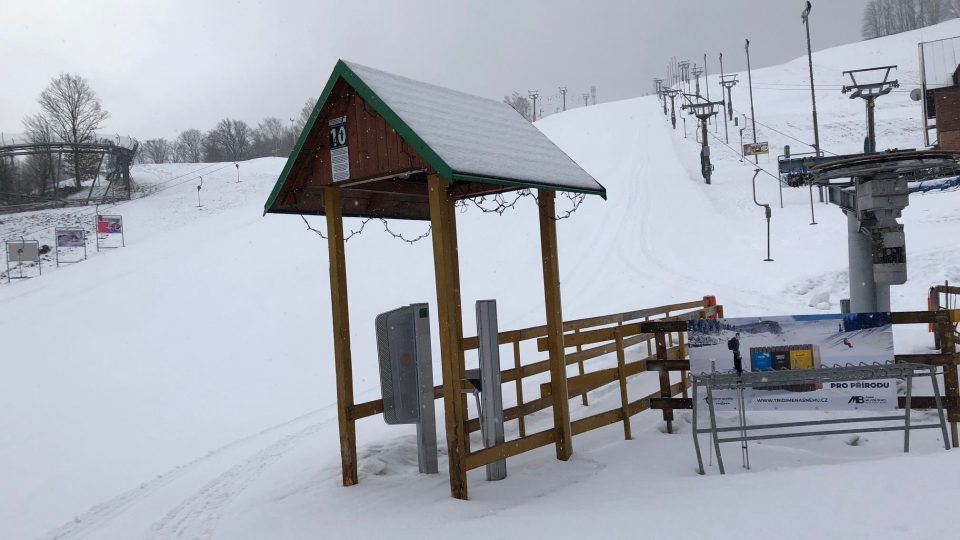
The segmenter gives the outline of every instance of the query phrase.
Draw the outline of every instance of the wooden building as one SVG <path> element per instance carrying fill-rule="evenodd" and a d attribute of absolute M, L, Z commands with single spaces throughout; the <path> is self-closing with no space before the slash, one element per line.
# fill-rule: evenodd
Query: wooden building
<path fill-rule="evenodd" d="M 325 215 L 327 223 L 338 409 L 344 486 L 358 482 L 354 421 L 380 411 L 354 403 L 343 226 L 343 216 L 423 220 L 431 221 L 437 299 L 445 424 L 452 496 L 467 499 L 466 472 L 470 455 L 463 381 L 464 351 L 459 274 L 459 261 L 454 204 L 461 199 L 525 189 L 537 189 L 542 253 L 554 431 L 527 443 L 555 443 L 557 459 L 568 460 L 572 451 L 560 294 L 554 200 L 556 190 L 606 196 L 606 190 L 537 129 L 507 104 L 431 85 L 340 60 L 335 67 L 265 206 L 265 213 Z"/>
<path fill-rule="evenodd" d="M 953 75 L 953 85 L 951 86 L 932 90 L 938 138 L 938 145 L 940 150 L 951 151 L 960 151 L 960 65 Z"/>

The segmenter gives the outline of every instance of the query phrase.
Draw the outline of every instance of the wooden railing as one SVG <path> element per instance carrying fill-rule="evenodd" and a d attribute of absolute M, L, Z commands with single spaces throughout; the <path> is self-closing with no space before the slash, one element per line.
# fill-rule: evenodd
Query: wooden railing
<path fill-rule="evenodd" d="M 569 398 L 580 396 L 585 405 L 590 391 L 619 381 L 621 402 L 619 407 L 570 422 L 571 433 L 575 435 L 618 422 L 623 422 L 625 438 L 631 438 L 629 417 L 652 408 L 653 400 L 687 393 L 683 373 L 681 382 L 670 385 L 669 372 L 664 368 L 669 362 L 685 357 L 685 320 L 699 318 L 722 316 L 722 306 L 716 305 L 711 296 L 701 300 L 598 317 L 566 321 L 563 326 L 566 366 L 578 365 L 578 375 L 567 378 Z M 501 384 L 514 384 L 516 405 L 503 409 L 504 421 L 517 421 L 519 438 L 497 445 L 467 453 L 467 468 L 472 469 L 556 442 L 556 426 L 531 434 L 527 433 L 525 416 L 552 406 L 552 390 L 549 381 L 540 385 L 540 397 L 525 401 L 523 383 L 525 378 L 549 372 L 549 358 L 524 364 L 521 355 L 521 343 L 535 339 L 537 352 L 548 351 L 547 326 L 541 326 L 498 333 L 498 342 L 512 349 L 514 367 L 501 371 Z M 626 378 L 648 371 L 659 372 L 661 387 L 659 391 L 632 401 L 628 398 Z M 616 352 L 617 366 L 586 373 L 584 361 Z M 630 362 L 625 361 L 625 348 L 647 342 L 647 357 Z M 468 351 L 478 349 L 479 341 L 476 336 L 463 339 L 463 350 Z M 644 327 L 654 323 L 675 323 L 667 330 L 652 332 Z M 470 418 L 466 423 L 467 433 L 480 430 L 479 418 Z M 671 410 L 664 409 L 664 418 L 670 427 L 673 418 Z"/>

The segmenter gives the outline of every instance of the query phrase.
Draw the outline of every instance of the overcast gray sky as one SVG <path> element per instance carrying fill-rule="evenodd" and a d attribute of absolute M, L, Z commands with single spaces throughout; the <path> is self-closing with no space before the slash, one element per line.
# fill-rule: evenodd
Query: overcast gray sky
<path fill-rule="evenodd" d="M 651 78 L 664 75 L 669 57 L 676 56 L 700 63 L 706 51 L 710 72 L 718 70 L 717 53 L 724 52 L 725 70 L 745 69 L 744 38 L 750 37 L 753 67 L 779 63 L 806 54 L 801 14 L 804 0 L 676 0 L 672 1 L 578 0 L 509 1 L 401 0 L 168 0 L 152 1 L 114 0 L 1 0 L 3 16 L 0 20 L 0 132 L 20 132 L 23 116 L 37 111 L 36 97 L 52 76 L 65 71 L 87 76 L 111 116 L 104 130 L 141 138 L 170 137 L 187 128 L 209 129 L 223 117 L 239 118 L 254 124 L 265 116 L 294 117 L 307 97 L 319 95 L 337 57 L 497 100 L 513 91 L 539 90 L 547 99 L 543 107 L 552 112 L 560 84 L 569 87 L 568 104 L 595 84 L 601 102 L 627 98 L 651 91 Z M 810 23 L 815 50 L 858 40 L 862 9 L 867 0 L 815 0 Z"/>

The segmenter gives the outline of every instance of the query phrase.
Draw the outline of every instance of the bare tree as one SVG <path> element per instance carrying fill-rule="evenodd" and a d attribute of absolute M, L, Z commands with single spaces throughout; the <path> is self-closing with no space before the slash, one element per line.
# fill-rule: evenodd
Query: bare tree
<path fill-rule="evenodd" d="M 168 162 L 171 158 L 173 152 L 173 146 L 170 142 L 163 138 L 146 140 L 142 145 L 142 155 L 144 160 L 148 160 L 153 163 L 160 164 Z"/>
<path fill-rule="evenodd" d="M 861 28 L 862 36 L 866 39 L 870 39 L 916 29 L 942 22 L 952 17 L 960 16 L 960 12 L 953 7 L 960 7 L 960 1 L 956 0 L 871 0 L 865 5 Z"/>
<path fill-rule="evenodd" d="M 292 128 L 285 125 L 279 118 L 269 117 L 263 120 L 253 132 L 252 136 L 253 140 L 251 153 L 252 157 L 282 157 L 288 155 L 292 149 L 293 141 Z"/>
<path fill-rule="evenodd" d="M 29 157 L 24 168 L 26 173 L 37 185 L 41 195 L 45 194 L 49 185 L 53 185 L 56 181 L 56 171 L 57 167 L 52 152 L 43 154 L 37 154 Z M 35 114 L 24 117 L 23 126 L 31 142 L 35 144 L 48 144 L 56 140 L 56 136 L 49 120 L 43 114 Z M 56 191 L 58 186 L 54 186 Z"/>
<path fill-rule="evenodd" d="M 173 144 L 173 154 L 172 161 L 179 163 L 199 163 L 203 161 L 203 135 L 198 129 L 187 129 L 179 134 L 176 140 Z"/>
<path fill-rule="evenodd" d="M 42 112 L 48 119 L 55 134 L 64 142 L 76 145 L 92 141 L 94 137 L 94 131 L 100 128 L 102 123 L 110 116 L 108 112 L 102 109 L 99 99 L 84 77 L 65 73 L 52 79 L 46 88 L 40 94 L 39 102 Z M 84 167 L 79 149 L 75 147 L 71 160 L 75 175 L 76 188 L 81 188 L 81 172 Z"/>
<path fill-rule="evenodd" d="M 223 160 L 238 161 L 247 159 L 252 140 L 252 130 L 244 121 L 227 118 L 219 122 L 216 127 L 207 134 L 205 148 L 207 154 L 207 160 L 212 161 L 211 156 L 216 156 L 213 160 L 219 161 Z"/>
<path fill-rule="evenodd" d="M 291 119 L 293 125 L 294 137 L 298 137 L 305 127 L 318 100 L 314 98 L 308 98 L 301 108 L 299 116 L 295 119 Z"/>
<path fill-rule="evenodd" d="M 513 92 L 512 96 L 505 96 L 503 101 L 512 107 L 525 118 L 528 120 L 532 119 L 531 113 L 532 111 L 531 101 L 526 97 L 521 95 L 517 92 Z"/>

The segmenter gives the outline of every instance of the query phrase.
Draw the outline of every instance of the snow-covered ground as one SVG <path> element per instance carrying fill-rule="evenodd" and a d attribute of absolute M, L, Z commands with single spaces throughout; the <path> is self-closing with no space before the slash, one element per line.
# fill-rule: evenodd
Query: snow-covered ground
<path fill-rule="evenodd" d="M 733 450 L 725 449 L 729 475 L 696 476 L 688 414 L 678 414 L 677 433 L 668 436 L 654 411 L 633 417 L 634 441 L 624 441 L 617 425 L 577 436 L 571 462 L 557 462 L 549 447 L 508 460 L 508 479 L 488 484 L 479 470 L 470 473 L 470 502 L 449 499 L 446 475 L 417 475 L 414 433 L 410 426 L 385 426 L 379 417 L 359 421 L 360 485 L 341 488 L 325 243 L 294 216 L 261 216 L 263 204 L 283 165 L 282 158 L 241 162 L 239 184 L 233 164 L 138 166 L 133 178 L 155 191 L 148 197 L 99 210 L 124 215 L 127 247 L 93 254 L 83 263 L 57 269 L 45 262 L 44 276 L 0 287 L 0 538 L 180 538 L 433 537 L 448 533 L 470 538 L 555 536 L 685 538 L 956 538 L 960 531 L 947 502 L 960 494 L 957 452 L 943 452 L 936 429 L 917 432 L 906 457 L 898 433 L 763 442 L 753 446 L 751 471 L 740 470 Z M 752 163 L 739 162 L 739 132 L 731 128 L 731 149 L 724 147 L 722 122 L 711 142 L 716 170 L 712 186 L 702 184 L 692 120 L 688 139 L 671 129 L 654 96 L 569 111 L 546 118 L 537 125 L 608 189 L 609 201 L 591 198 L 569 219 L 558 222 L 564 316 L 571 319 L 717 295 L 729 317 L 837 311 L 846 290 L 846 220 L 835 207 L 816 205 L 818 226 L 811 226 L 807 190 L 784 189 L 782 210 L 775 179 L 758 176 L 758 198 L 774 205 L 772 263 L 765 262 L 765 222 L 751 195 Z M 472 334 L 474 300 L 497 298 L 502 330 L 544 322 L 536 207 L 527 199 L 501 217 L 471 211 L 458 215 L 465 334 Z M 960 20 L 932 28 L 815 53 L 822 146 L 836 153 L 857 151 L 862 146 L 863 104 L 840 94 L 841 70 L 897 62 L 902 89 L 877 101 L 879 147 L 919 147 L 919 108 L 905 93 L 917 82 L 916 42 L 960 34 Z M 430 242 L 407 245 L 378 230 L 375 222 L 347 244 L 355 385 L 358 402 L 379 396 L 372 319 L 401 304 L 435 301 Z M 924 309 L 929 285 L 960 278 L 958 192 L 915 195 L 904 216 L 911 280 L 892 290 L 894 310 Z M 759 138 L 770 140 L 772 158 L 759 164 L 774 174 L 780 147 L 812 139 L 806 94 L 796 90 L 807 83 L 806 60 L 801 59 L 753 73 Z M 0 216 L 0 234 L 52 243 L 53 225 L 92 224 L 93 208 Z M 920 326 L 894 331 L 897 353 L 924 352 L 933 342 Z M 570 402 L 575 418 L 610 408 L 620 401 L 616 388 L 593 392 L 589 408 Z M 630 381 L 631 397 L 651 392 L 657 381 L 643 375 Z M 750 110 L 745 82 L 733 91 L 737 110 Z M 390 224 L 408 235 L 426 230 L 424 222 Z M 546 426 L 552 416 L 548 410 L 529 418 L 528 429 Z M 588 364 L 591 369 L 611 362 L 603 357 Z M 196 185 L 204 178 L 198 209 Z"/>

